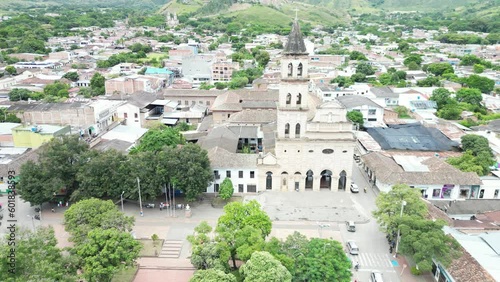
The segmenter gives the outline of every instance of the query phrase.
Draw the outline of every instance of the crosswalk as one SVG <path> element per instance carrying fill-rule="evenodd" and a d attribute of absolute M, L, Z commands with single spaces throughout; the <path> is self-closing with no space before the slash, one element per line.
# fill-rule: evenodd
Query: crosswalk
<path fill-rule="evenodd" d="M 390 254 L 378 253 L 366 253 L 360 252 L 360 254 L 358 255 L 353 255 L 349 254 L 349 257 L 353 263 L 358 262 L 360 266 L 360 269 L 367 268 L 392 268 L 393 266 L 391 262 L 392 257 Z"/>

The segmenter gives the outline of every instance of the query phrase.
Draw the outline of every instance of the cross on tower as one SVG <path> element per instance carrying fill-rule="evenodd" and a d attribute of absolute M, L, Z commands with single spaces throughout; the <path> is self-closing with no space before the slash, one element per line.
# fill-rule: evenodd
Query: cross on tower
<path fill-rule="evenodd" d="M 299 9 L 297 8 L 296 8 L 292 10 L 296 11 L 295 12 L 295 21 L 299 20 L 298 19 L 298 13 Z"/>

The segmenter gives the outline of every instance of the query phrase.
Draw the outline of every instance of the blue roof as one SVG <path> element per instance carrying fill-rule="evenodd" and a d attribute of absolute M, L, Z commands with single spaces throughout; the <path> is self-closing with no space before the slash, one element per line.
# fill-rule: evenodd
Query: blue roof
<path fill-rule="evenodd" d="M 173 72 L 164 68 L 161 68 L 147 67 L 145 74 L 165 74 L 169 75 L 174 73 Z"/>

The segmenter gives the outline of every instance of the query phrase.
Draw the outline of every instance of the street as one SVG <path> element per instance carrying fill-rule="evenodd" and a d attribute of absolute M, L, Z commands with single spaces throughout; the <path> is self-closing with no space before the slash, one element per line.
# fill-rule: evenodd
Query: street
<path fill-rule="evenodd" d="M 365 214 L 371 219 L 368 223 L 360 224 L 356 224 L 356 232 L 348 232 L 345 225 L 341 226 L 341 234 L 344 244 L 348 240 L 355 240 L 359 248 L 359 255 L 348 255 L 354 263 L 359 262 L 360 267 L 358 271 L 353 271 L 353 280 L 365 282 L 370 280 L 370 275 L 373 270 L 378 270 L 383 274 L 384 282 L 392 282 L 401 281 L 398 274 L 395 269 L 397 262 L 389 252 L 389 246 L 385 234 L 379 230 L 379 226 L 371 214 L 372 211 L 376 209 L 375 200 L 377 191 L 368 188 L 366 193 L 362 192 L 365 187 L 370 187 L 359 166 L 355 164 L 353 170 L 353 181 L 360 187 L 360 193 L 356 194 L 351 194 L 351 198 L 356 205 L 364 210 Z"/>

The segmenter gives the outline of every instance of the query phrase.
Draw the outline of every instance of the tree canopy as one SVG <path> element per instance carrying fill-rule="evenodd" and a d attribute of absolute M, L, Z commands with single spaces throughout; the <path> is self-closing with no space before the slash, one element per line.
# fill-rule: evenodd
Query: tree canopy
<path fill-rule="evenodd" d="M 219 195 L 223 200 L 227 200 L 231 198 L 234 192 L 234 188 L 232 182 L 230 178 L 225 178 L 221 184 L 220 186 Z"/>
<path fill-rule="evenodd" d="M 194 275 L 190 280 L 190 282 L 216 282 L 214 281 L 221 282 L 237 282 L 237 281 L 236 277 L 232 274 L 216 269 L 209 269 L 205 270 L 200 270 L 196 271 Z"/>
<path fill-rule="evenodd" d="M 254 282 L 292 282 L 292 277 L 290 273 L 280 262 L 281 261 L 275 259 L 272 255 L 267 252 L 262 252 L 258 251 L 253 253 L 250 259 L 240 268 L 240 272 L 243 277 L 243 281 Z"/>
<path fill-rule="evenodd" d="M 346 114 L 348 119 L 354 123 L 360 125 L 358 126 L 362 127 L 364 122 L 363 114 L 359 111 L 350 111 Z"/>
<path fill-rule="evenodd" d="M 180 144 L 184 144 L 185 141 L 181 133 L 176 128 L 163 125 L 161 125 L 158 127 L 149 129 L 146 133 L 140 140 L 139 145 L 132 149 L 130 153 L 142 152 L 146 151 L 155 152 L 162 150 L 164 146 L 174 147 Z"/>
<path fill-rule="evenodd" d="M 71 240 L 78 243 L 85 241 L 91 231 L 97 228 L 108 229 L 112 228 L 120 231 L 127 232 L 131 231 L 134 221 L 134 217 L 125 216 L 122 212 L 118 210 L 114 203 L 110 200 L 106 201 L 92 198 L 80 201 L 70 206 L 64 213 L 64 222 L 66 231 L 71 234 Z"/>
<path fill-rule="evenodd" d="M 471 88 L 479 89 L 482 93 L 489 93 L 493 90 L 495 85 L 495 81 L 486 77 L 481 76 L 474 74 L 472 75 L 471 75 L 467 78 L 465 80 L 466 85 Z"/>

